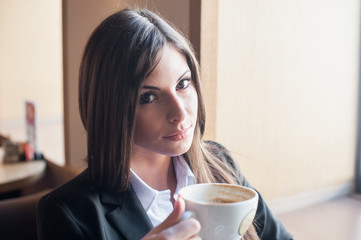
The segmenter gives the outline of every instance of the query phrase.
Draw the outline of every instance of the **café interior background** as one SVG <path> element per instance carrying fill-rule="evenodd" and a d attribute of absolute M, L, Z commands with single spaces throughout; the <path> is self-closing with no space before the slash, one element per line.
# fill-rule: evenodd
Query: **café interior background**
<path fill-rule="evenodd" d="M 259 189 L 267 200 L 276 205 L 279 200 L 297 197 L 306 198 L 312 194 L 321 198 L 352 190 L 355 172 L 357 144 L 357 120 L 359 77 L 360 0 L 270 0 L 266 1 L 212 0 L 156 0 L 152 1 L 100 0 L 31 0 L 0 0 L 0 132 L 9 136 L 14 140 L 23 141 L 25 137 L 24 120 L 24 100 L 34 101 L 37 107 L 40 150 L 52 161 L 70 166 L 81 171 L 85 166 L 85 134 L 79 118 L 77 102 L 77 81 L 80 58 L 85 44 L 91 32 L 103 18 L 118 10 L 135 4 L 155 10 L 178 26 L 191 40 L 200 58 L 207 109 L 207 126 L 205 138 L 217 140 L 229 149 L 241 167 L 242 171 L 254 186 Z"/>

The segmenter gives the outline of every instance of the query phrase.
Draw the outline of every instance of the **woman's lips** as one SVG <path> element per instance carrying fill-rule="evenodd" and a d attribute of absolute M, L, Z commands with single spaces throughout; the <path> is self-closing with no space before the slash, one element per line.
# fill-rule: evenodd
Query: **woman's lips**
<path fill-rule="evenodd" d="M 181 131 L 177 131 L 176 133 L 171 134 L 167 136 L 162 137 L 172 141 L 179 141 L 185 139 L 188 135 L 188 134 L 190 127 L 187 128 Z"/>

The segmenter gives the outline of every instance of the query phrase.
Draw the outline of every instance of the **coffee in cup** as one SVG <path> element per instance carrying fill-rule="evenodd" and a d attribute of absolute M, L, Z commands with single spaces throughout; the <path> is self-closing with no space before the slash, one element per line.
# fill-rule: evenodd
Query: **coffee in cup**
<path fill-rule="evenodd" d="M 191 216 L 197 219 L 201 225 L 201 229 L 199 236 L 206 240 L 240 240 L 244 234 L 252 223 L 256 213 L 258 202 L 258 195 L 255 190 L 242 186 L 232 184 L 216 183 L 204 183 L 202 184 L 194 184 L 181 189 L 179 195 L 185 200 L 186 210 L 184 217 Z"/>

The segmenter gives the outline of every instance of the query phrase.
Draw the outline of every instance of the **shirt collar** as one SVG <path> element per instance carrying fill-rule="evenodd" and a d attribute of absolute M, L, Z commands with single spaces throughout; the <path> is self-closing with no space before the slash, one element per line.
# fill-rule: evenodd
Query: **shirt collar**
<path fill-rule="evenodd" d="M 177 199 L 179 190 L 182 188 L 195 183 L 195 179 L 194 175 L 183 156 L 178 156 L 173 158 L 173 162 L 176 174 L 177 180 L 177 185 L 176 190 L 174 195 L 175 199 Z"/>
<path fill-rule="evenodd" d="M 152 188 L 147 184 L 131 169 L 130 170 L 131 175 L 130 182 L 142 205 L 147 212 L 156 200 L 158 195 L 160 192 Z M 177 180 L 177 185 L 176 190 L 173 197 L 177 200 L 179 190 L 184 187 L 195 183 L 195 177 L 183 156 L 178 156 L 176 157 L 172 157 L 173 162 Z M 164 190 L 163 192 L 168 190 Z"/>

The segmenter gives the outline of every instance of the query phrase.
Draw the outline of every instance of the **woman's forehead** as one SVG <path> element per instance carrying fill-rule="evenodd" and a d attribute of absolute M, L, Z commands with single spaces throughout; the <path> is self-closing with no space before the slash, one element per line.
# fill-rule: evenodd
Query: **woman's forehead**
<path fill-rule="evenodd" d="M 160 59 L 158 63 L 151 73 L 146 78 L 143 83 L 144 85 L 151 84 L 158 84 L 164 82 L 164 81 L 169 82 L 169 81 L 173 82 L 177 82 L 182 75 L 189 73 L 187 72 L 191 73 L 184 54 L 180 52 L 177 48 L 170 44 L 166 44 L 162 49 L 160 55 Z"/>

